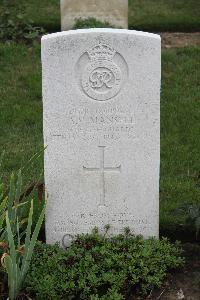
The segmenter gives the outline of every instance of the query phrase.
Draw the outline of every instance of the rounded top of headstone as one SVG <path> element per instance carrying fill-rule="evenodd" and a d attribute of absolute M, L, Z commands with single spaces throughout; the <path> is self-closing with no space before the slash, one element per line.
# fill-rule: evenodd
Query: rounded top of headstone
<path fill-rule="evenodd" d="M 42 41 L 45 40 L 50 39 L 54 39 L 59 37 L 70 36 L 68 35 L 85 34 L 103 33 L 118 34 L 122 34 L 139 36 L 143 37 L 159 39 L 160 41 L 160 35 L 157 34 L 140 31 L 123 29 L 104 28 L 93 28 L 89 29 L 81 29 L 65 31 L 49 34 L 45 35 L 42 37 Z"/>

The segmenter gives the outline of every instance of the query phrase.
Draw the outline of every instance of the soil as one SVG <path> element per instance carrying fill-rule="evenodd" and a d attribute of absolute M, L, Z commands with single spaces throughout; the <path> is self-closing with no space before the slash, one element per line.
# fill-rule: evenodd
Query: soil
<path fill-rule="evenodd" d="M 190 46 L 200 46 L 200 32 L 189 33 L 171 32 L 163 32 L 158 34 L 162 35 L 161 36 L 162 40 L 162 47 L 165 48 L 178 48 Z"/>

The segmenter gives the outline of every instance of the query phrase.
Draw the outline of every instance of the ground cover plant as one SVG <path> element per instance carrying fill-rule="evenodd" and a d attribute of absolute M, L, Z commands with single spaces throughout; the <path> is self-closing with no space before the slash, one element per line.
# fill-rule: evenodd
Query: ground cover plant
<path fill-rule="evenodd" d="M 34 26 L 32 21 L 28 20 L 28 21 L 24 20 L 24 16 L 22 14 L 18 14 L 14 16 L 11 16 L 10 12 L 7 8 L 0 13 L 0 40 L 6 42 L 15 41 L 19 42 L 21 40 L 26 41 L 30 43 L 33 40 L 37 38 L 39 39 L 41 35 L 45 33 L 45 31 L 43 28 Z"/>
<path fill-rule="evenodd" d="M 129 0 L 129 28 L 150 31 L 196 31 L 200 30 L 200 1 L 192 0 L 187 1 L 183 0 Z M 25 14 L 25 21 L 32 20 L 34 25 L 45 28 L 48 31 L 60 31 L 60 0 L 22 0 L 18 1 L 8 0 L 2 0 L 0 3 L 0 11 L 4 11 L 5 7 L 9 4 L 11 15 Z"/>
<path fill-rule="evenodd" d="M 0 13 L 4 12 L 5 10 L 9 11 L 11 18 L 19 14 L 24 16 L 24 20 L 25 22 L 30 20 L 33 21 L 33 25 L 36 26 L 43 27 L 49 31 L 59 31 L 60 29 L 60 1 L 58 0 L 22 0 L 18 1 L 10 0 L 1 0 L 0 3 Z"/>
<path fill-rule="evenodd" d="M 165 239 L 157 240 L 153 238 L 146 240 L 139 236 L 135 237 L 126 229 L 124 234 L 113 237 L 108 236 L 109 231 L 107 229 L 104 234 L 99 234 L 98 229 L 94 229 L 92 233 L 78 236 L 66 250 L 58 248 L 58 245 L 52 246 L 44 244 L 38 244 L 34 253 L 30 269 L 25 282 L 25 289 L 29 296 L 35 299 L 121 299 L 128 299 L 134 294 L 146 294 L 154 288 L 161 285 L 169 270 L 182 266 L 184 261 L 181 255 L 182 252 L 179 244 L 171 244 Z"/>
<path fill-rule="evenodd" d="M 94 28 L 114 28 L 114 26 L 113 26 L 108 22 L 104 22 L 97 20 L 94 18 L 89 18 L 85 19 L 80 18 L 76 19 L 73 29 L 77 29 Z"/>
<path fill-rule="evenodd" d="M 182 49 L 168 49 L 163 51 L 162 58 L 162 79 L 161 102 L 161 165 L 160 188 L 160 225 L 161 231 L 167 234 L 175 232 L 175 240 L 179 231 L 186 237 L 185 233 L 188 232 L 189 237 L 195 239 L 195 229 L 186 224 L 186 214 L 180 215 L 173 213 L 182 203 L 187 203 L 191 206 L 198 204 L 200 197 L 200 184 L 199 177 L 200 163 L 199 150 L 200 146 L 199 133 L 200 98 L 199 79 L 199 71 L 200 65 L 199 61 L 200 49 L 196 48 L 186 48 Z M 0 137 L 0 153 L 6 149 L 3 171 L 5 181 L 12 170 L 16 171 L 43 147 L 42 130 L 42 109 L 41 76 L 40 49 L 39 44 L 35 43 L 31 46 L 23 44 L 0 45 L 0 92 L 1 96 L 0 125 L 1 130 Z M 25 177 L 27 184 L 37 181 L 38 176 L 43 168 L 43 160 L 42 155 L 32 166 Z"/>

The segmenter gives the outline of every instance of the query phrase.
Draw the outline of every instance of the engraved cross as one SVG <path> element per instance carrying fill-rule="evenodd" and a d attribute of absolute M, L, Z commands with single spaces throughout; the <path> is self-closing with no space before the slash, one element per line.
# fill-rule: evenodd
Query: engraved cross
<path fill-rule="evenodd" d="M 105 167 L 105 159 L 104 161 L 105 153 L 105 146 L 97 146 L 99 147 L 100 155 L 100 168 L 88 168 L 84 166 L 83 165 L 83 170 L 89 172 L 99 172 L 100 176 L 100 182 L 102 191 L 100 195 L 100 202 L 99 206 L 105 206 L 105 172 L 121 172 L 121 165 L 120 165 L 116 167 Z"/>

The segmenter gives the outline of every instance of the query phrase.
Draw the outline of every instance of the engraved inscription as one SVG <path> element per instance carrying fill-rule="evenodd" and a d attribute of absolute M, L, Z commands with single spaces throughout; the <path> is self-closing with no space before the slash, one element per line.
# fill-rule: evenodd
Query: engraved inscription
<path fill-rule="evenodd" d="M 70 246 L 72 241 L 73 241 L 74 237 L 73 235 L 69 234 L 65 234 L 62 239 L 62 245 L 65 249 L 66 248 Z"/>
<path fill-rule="evenodd" d="M 58 137 L 59 136 L 67 140 L 71 139 L 76 140 L 74 139 L 90 140 L 97 141 L 98 144 L 104 144 L 107 140 L 115 141 L 119 141 L 121 138 L 132 139 L 136 137 L 135 124 L 135 114 L 131 106 L 120 106 L 114 105 L 116 106 L 112 106 L 100 108 L 92 108 L 94 109 L 83 107 L 70 107 L 68 111 L 63 113 L 62 119 L 68 122 L 68 129 L 64 131 L 60 130 L 50 136 Z M 55 120 L 57 117 L 55 114 Z M 58 117 L 61 119 L 61 116 Z"/>
<path fill-rule="evenodd" d="M 121 172 L 121 165 L 120 165 L 116 167 L 105 167 L 105 158 L 104 160 L 105 152 L 105 146 L 99 146 L 100 154 L 100 168 L 91 168 L 83 166 L 83 170 L 89 172 L 98 172 L 100 173 L 100 177 L 101 191 L 102 189 L 100 196 L 100 202 L 99 206 L 106 206 L 105 201 L 105 175 L 104 177 L 105 172 Z"/>
<path fill-rule="evenodd" d="M 94 47 L 87 52 L 89 56 L 90 60 L 89 64 L 86 67 L 83 73 L 82 78 L 82 87 L 84 92 L 91 98 L 98 101 L 103 101 L 108 100 L 112 98 L 118 94 L 121 88 L 122 80 L 122 76 L 121 71 L 119 67 L 113 60 L 116 53 L 114 49 L 109 46 L 105 44 L 100 43 Z"/>
<path fill-rule="evenodd" d="M 76 229 L 80 227 L 80 219 L 83 227 L 82 233 L 86 224 L 92 229 L 95 226 L 101 227 L 103 228 L 106 223 L 111 225 L 112 231 L 113 232 L 115 228 L 119 234 L 119 228 L 123 230 L 123 227 L 128 226 L 131 228 L 137 228 L 138 233 L 143 231 L 152 226 L 152 221 L 147 216 L 141 217 L 137 216 L 132 213 L 127 211 L 126 212 L 116 213 L 111 211 L 107 213 L 100 212 L 96 213 L 77 213 L 71 214 L 67 220 L 62 220 L 56 221 L 53 227 L 53 231 L 58 234 L 59 233 L 63 234 L 66 240 L 70 237 L 70 241 L 72 239 L 73 233 Z"/>

